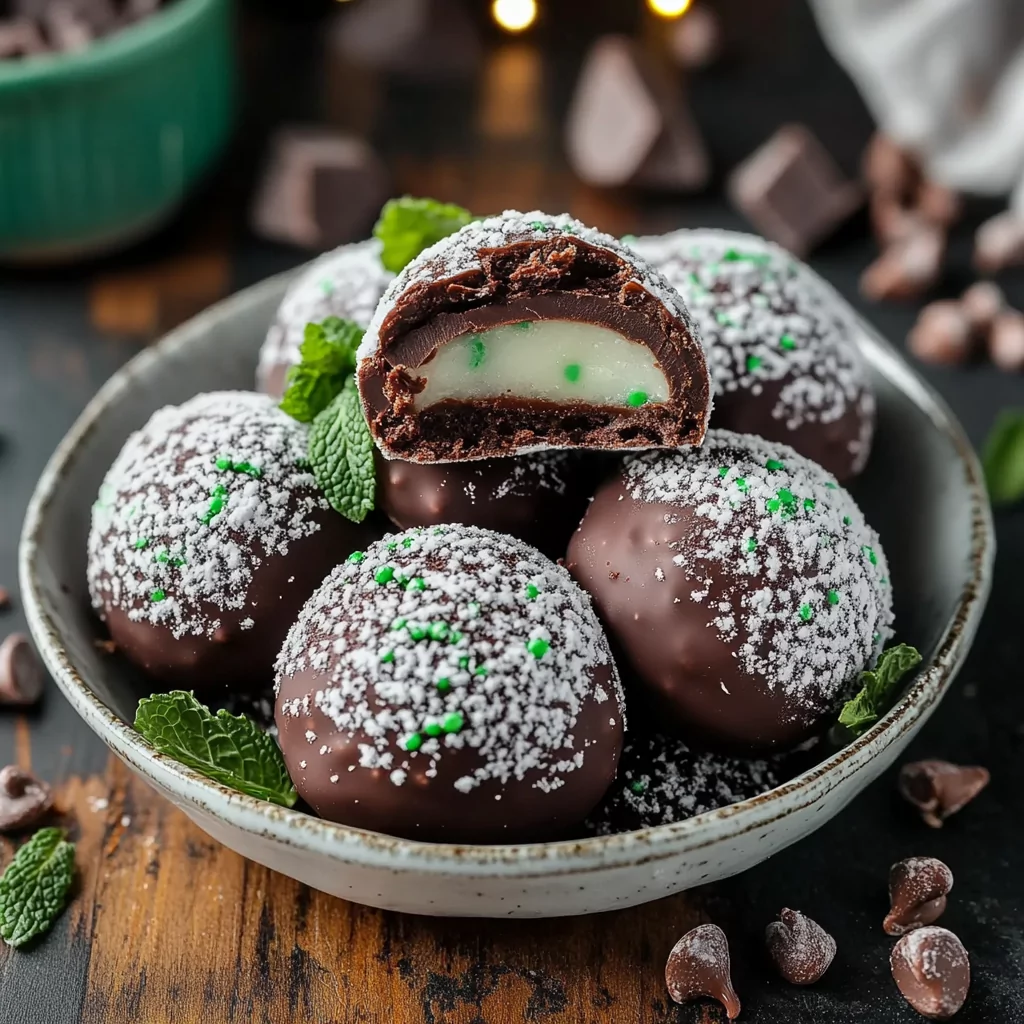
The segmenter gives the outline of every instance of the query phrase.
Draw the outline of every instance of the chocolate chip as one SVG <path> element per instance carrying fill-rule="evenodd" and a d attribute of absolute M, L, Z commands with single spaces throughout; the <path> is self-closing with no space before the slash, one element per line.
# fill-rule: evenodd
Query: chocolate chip
<path fill-rule="evenodd" d="M 908 348 L 916 357 L 925 362 L 950 365 L 964 363 L 969 359 L 975 347 L 975 335 L 971 328 L 970 318 L 960 302 L 953 300 L 942 300 L 925 305 L 907 339 Z"/>
<path fill-rule="evenodd" d="M 46 51 L 46 45 L 36 23 L 26 18 L 15 18 L 15 19 L 0 21 L 0 59 L 29 56 Z"/>
<path fill-rule="evenodd" d="M 970 987 L 970 964 L 967 952 L 955 934 L 941 927 L 925 927 L 905 936 L 895 945 L 890 958 L 892 975 L 901 993 L 910 1005 L 921 1015 L 934 1020 L 947 1020 L 956 1014 L 964 1004 Z"/>
<path fill-rule="evenodd" d="M 883 923 L 884 932 L 891 935 L 902 935 L 914 929 L 931 924 L 939 918 L 946 909 L 947 897 L 953 886 L 953 876 L 951 870 L 942 862 L 932 857 L 915 857 L 898 862 L 890 868 L 889 889 L 891 908 Z"/>
<path fill-rule="evenodd" d="M 23 706 L 34 704 L 40 699 L 45 685 L 45 672 L 29 639 L 23 634 L 16 633 L 8 636 L 0 646 L 0 704 Z"/>
<path fill-rule="evenodd" d="M 665 972 L 666 982 L 670 996 L 676 1003 L 684 1003 L 701 998 L 715 999 L 722 1004 L 730 1021 L 739 1015 L 741 1007 L 740 1001 L 732 985 L 730 956 L 727 938 L 721 928 L 712 924 L 705 924 L 692 929 L 679 939 L 669 955 Z"/>
<path fill-rule="evenodd" d="M 874 135 L 865 151 L 862 162 L 862 173 L 872 191 L 897 200 L 900 205 L 905 204 L 918 186 L 921 176 L 920 167 L 913 155 L 879 131 Z"/>
<path fill-rule="evenodd" d="M 11 832 L 32 827 L 44 817 L 52 806 L 52 792 L 47 784 L 15 765 L 10 765 L 0 770 L 0 832 Z"/>
<path fill-rule="evenodd" d="M 948 228 L 961 218 L 963 206 L 962 200 L 958 193 L 929 179 L 923 179 L 915 196 L 914 208 L 925 220 L 942 227 Z"/>
<path fill-rule="evenodd" d="M 1006 211 L 986 221 L 978 229 L 975 235 L 974 263 L 984 273 L 995 273 L 1008 267 L 1024 263 L 1024 215 L 1010 211 Z"/>
<path fill-rule="evenodd" d="M 861 292 L 866 298 L 876 301 L 894 299 L 908 299 L 917 297 L 934 285 L 940 277 L 946 246 L 946 233 L 936 226 L 921 223 L 909 234 L 888 246 L 877 260 L 864 271 L 860 281 Z"/>
<path fill-rule="evenodd" d="M 766 941 L 769 953 L 779 972 L 784 979 L 795 985 L 809 985 L 818 981 L 829 967 L 836 953 L 836 941 L 820 925 L 800 912 L 785 908 L 779 913 L 779 920 L 771 922 L 766 929 Z"/>
<path fill-rule="evenodd" d="M 869 214 L 875 237 L 883 248 L 894 242 L 905 238 L 924 224 L 923 218 L 905 205 L 898 199 L 883 192 L 877 192 L 871 195 L 869 206 Z"/>
<path fill-rule="evenodd" d="M 999 368 L 1007 372 L 1019 372 L 1024 369 L 1024 314 L 1014 310 L 1006 310 L 998 315 L 993 322 L 988 335 L 988 350 L 991 359 Z"/>
<path fill-rule="evenodd" d="M 904 765 L 900 772 L 898 785 L 901 795 L 909 802 L 918 808 L 925 823 L 934 828 L 941 827 L 945 819 L 958 811 L 975 798 L 989 783 L 990 775 L 987 769 L 979 766 L 962 766 L 939 760 L 925 760 Z"/>
<path fill-rule="evenodd" d="M 1003 292 L 993 281 L 979 281 L 967 289 L 963 294 L 960 301 L 971 324 L 972 329 L 980 334 L 988 332 L 997 316 L 1005 309 L 1006 301 Z"/>

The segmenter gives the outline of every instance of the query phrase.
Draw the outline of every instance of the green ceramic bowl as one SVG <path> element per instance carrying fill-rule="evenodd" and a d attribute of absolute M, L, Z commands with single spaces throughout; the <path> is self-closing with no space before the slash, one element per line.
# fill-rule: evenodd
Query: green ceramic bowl
<path fill-rule="evenodd" d="M 174 0 L 160 12 L 75 54 L 56 54 L 0 62 L 0 261 L 62 261 L 123 244 L 145 234 L 168 217 L 219 153 L 228 137 L 232 111 L 234 71 L 230 0 Z"/>

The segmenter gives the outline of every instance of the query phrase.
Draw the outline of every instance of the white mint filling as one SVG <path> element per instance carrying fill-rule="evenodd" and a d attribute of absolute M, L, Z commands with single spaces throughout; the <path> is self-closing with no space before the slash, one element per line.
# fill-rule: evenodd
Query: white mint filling
<path fill-rule="evenodd" d="M 455 338 L 438 349 L 435 357 L 416 371 L 426 384 L 416 398 L 416 407 L 423 408 L 447 399 L 468 400 L 508 397 L 543 400 L 561 404 L 577 402 L 595 405 L 635 407 L 668 401 L 669 383 L 650 349 L 607 328 L 570 320 L 525 321 Z"/>

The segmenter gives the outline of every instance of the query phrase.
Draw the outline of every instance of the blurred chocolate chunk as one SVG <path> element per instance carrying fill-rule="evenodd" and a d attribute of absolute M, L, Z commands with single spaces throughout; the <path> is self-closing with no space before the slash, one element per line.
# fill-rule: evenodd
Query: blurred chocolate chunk
<path fill-rule="evenodd" d="M 30 56 L 42 52 L 47 48 L 37 24 L 28 18 L 17 18 L 0 21 L 0 59 Z"/>
<path fill-rule="evenodd" d="M 727 186 L 731 201 L 751 222 L 757 230 L 799 256 L 804 256 L 830 235 L 863 204 L 864 196 L 860 184 L 846 179 L 830 155 L 808 128 L 799 124 L 790 124 L 782 128 L 733 172 Z"/>
<path fill-rule="evenodd" d="M 0 611 L 5 611 L 9 609 L 11 605 L 11 601 L 9 591 L 4 587 L 0 586 Z"/>
<path fill-rule="evenodd" d="M 459 80 L 473 75 L 481 61 L 482 49 L 478 31 L 464 4 L 456 0 L 371 0 L 339 13 L 337 22 L 331 32 L 331 59 L 348 61 L 365 68 L 387 72 L 392 75 L 419 80 Z"/>
<path fill-rule="evenodd" d="M 963 204 L 960 195 L 953 190 L 928 179 L 923 179 L 914 198 L 914 209 L 928 222 L 948 228 L 961 218 L 963 210 Z"/>
<path fill-rule="evenodd" d="M 666 982 L 671 999 L 680 1004 L 703 998 L 715 1000 L 722 1004 L 729 1019 L 734 1019 L 740 1014 L 741 1004 L 731 982 L 731 963 L 727 938 L 721 928 L 712 924 L 705 924 L 692 929 L 681 937 L 669 954 L 665 972 Z"/>
<path fill-rule="evenodd" d="M 32 827 L 41 821 L 52 807 L 53 799 L 49 785 L 15 765 L 9 765 L 0 770 L 0 833 L 9 833 Z"/>
<path fill-rule="evenodd" d="M 74 4 L 65 2 L 53 2 L 41 16 L 46 36 L 54 49 L 64 52 L 73 52 L 86 49 L 96 37 L 97 31 L 80 13 Z"/>
<path fill-rule="evenodd" d="M 692 70 L 704 68 L 714 63 L 722 53 L 723 31 L 720 16 L 708 3 L 704 2 L 691 8 L 685 16 L 671 23 L 668 28 L 668 47 L 673 58 L 683 69 Z"/>
<path fill-rule="evenodd" d="M 811 985 L 822 977 L 834 958 L 836 951 L 835 939 L 815 922 L 798 911 L 785 908 L 779 913 L 779 920 L 771 922 L 766 929 L 766 942 L 770 956 L 782 977 L 794 985 Z"/>
<path fill-rule="evenodd" d="M 1006 211 L 982 223 L 975 235 L 974 263 L 982 273 L 995 273 L 1008 267 L 1024 264 L 1024 214 L 1011 211 Z"/>
<path fill-rule="evenodd" d="M 901 993 L 914 1010 L 923 1016 L 935 1020 L 948 1020 L 962 1008 L 968 994 L 971 977 L 969 957 L 966 950 L 956 935 L 944 928 L 926 927 L 906 935 L 895 945 L 890 958 L 892 975 Z"/>
<path fill-rule="evenodd" d="M 1006 372 L 1021 372 L 1024 368 L 1024 314 L 1014 310 L 1006 310 L 998 315 L 992 323 L 988 338 L 988 349 L 990 357 L 995 365 Z"/>
<path fill-rule="evenodd" d="M 710 174 L 709 158 L 699 130 L 672 77 L 632 40 L 622 36 L 608 36 L 598 40 L 588 54 L 578 80 L 566 124 L 566 144 L 569 161 L 577 176 L 587 184 L 600 187 L 636 186 L 662 191 L 690 191 L 704 187 Z"/>
<path fill-rule="evenodd" d="M 45 52 L 76 52 L 87 48 L 98 38 L 112 33 L 127 24 L 155 13 L 161 5 L 161 0 L 76 0 L 15 0 L 8 4 L 0 4 L 0 36 L 0 58 L 26 57 Z M 9 20 L 4 17 L 9 13 L 14 15 Z"/>
<path fill-rule="evenodd" d="M 916 298 L 934 286 L 940 278 L 946 247 L 946 236 L 943 230 L 933 225 L 920 224 L 909 234 L 887 246 L 877 260 L 866 269 L 860 278 L 860 290 L 865 297 L 874 301 Z"/>
<path fill-rule="evenodd" d="M 28 706 L 36 703 L 42 695 L 46 677 L 45 671 L 28 637 L 19 633 L 8 635 L 0 646 L 0 704 L 16 706 Z"/>
<path fill-rule="evenodd" d="M 271 239 L 319 250 L 364 237 L 372 226 L 389 192 L 388 175 L 381 161 L 366 142 L 354 137 L 316 128 L 290 127 L 278 131 L 271 141 L 269 158 L 251 215 L 255 232 Z"/>
<path fill-rule="evenodd" d="M 889 889 L 891 908 L 883 923 L 883 930 L 890 935 L 902 935 L 917 928 L 931 924 L 939 918 L 946 909 L 947 897 L 953 886 L 953 876 L 951 870 L 942 861 L 929 857 L 914 857 L 895 863 L 890 870 Z"/>
<path fill-rule="evenodd" d="M 888 136 L 877 131 L 867 146 L 862 161 L 862 171 L 864 179 L 872 192 L 904 205 L 920 184 L 920 167 L 915 157 Z"/>
<path fill-rule="evenodd" d="M 991 328 L 996 318 L 1006 305 L 1006 299 L 1001 289 L 995 283 L 988 281 L 980 281 L 969 287 L 963 294 L 960 301 L 974 331 L 980 334 L 987 333 Z"/>
<path fill-rule="evenodd" d="M 898 784 L 901 795 L 919 810 L 925 823 L 934 828 L 941 827 L 945 819 L 960 810 L 975 798 L 989 783 L 990 775 L 987 769 L 979 766 L 962 766 L 939 760 L 924 760 L 905 765 L 901 768 Z"/>
<path fill-rule="evenodd" d="M 923 308 L 907 339 L 908 349 L 923 362 L 950 365 L 962 364 L 970 358 L 975 347 L 975 335 L 970 318 L 963 304 L 956 300 L 941 300 L 929 304 Z"/>

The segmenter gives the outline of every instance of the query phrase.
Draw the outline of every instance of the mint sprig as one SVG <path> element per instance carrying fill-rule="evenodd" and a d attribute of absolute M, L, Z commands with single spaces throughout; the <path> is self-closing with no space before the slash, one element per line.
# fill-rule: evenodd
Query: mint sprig
<path fill-rule="evenodd" d="M 982 459 L 986 481 L 991 499 L 996 504 L 1011 504 L 1024 498 L 1024 410 L 1003 410 L 999 415 L 984 444 Z"/>
<path fill-rule="evenodd" d="M 474 219 L 470 211 L 456 205 L 442 203 L 434 199 L 406 196 L 387 201 L 372 232 L 383 244 L 381 258 L 384 268 L 396 274 L 428 247 L 456 232 Z"/>
<path fill-rule="evenodd" d="M 884 713 L 896 685 L 904 676 L 921 662 L 922 658 L 917 649 L 904 643 L 883 651 L 874 670 L 861 672 L 862 688 L 855 697 L 846 703 L 841 711 L 837 722 L 854 736 L 858 736 L 872 726 Z"/>
<path fill-rule="evenodd" d="M 75 846 L 66 840 L 63 829 L 48 827 L 38 831 L 21 847 L 0 878 L 0 934 L 9 946 L 21 947 L 50 928 L 62 911 L 74 876 Z"/>
<path fill-rule="evenodd" d="M 141 699 L 136 713 L 135 728 L 156 749 L 208 777 L 238 791 L 288 807 L 294 806 L 297 796 L 278 746 L 273 738 L 245 716 L 235 716 L 222 709 L 214 714 L 190 692 L 174 691 Z"/>
<path fill-rule="evenodd" d="M 286 380 L 286 389 L 280 404 L 282 410 L 300 422 L 312 422 L 318 414 L 324 410 L 341 390 L 346 380 L 355 369 L 357 349 L 365 331 L 356 323 L 331 316 L 318 323 L 307 324 L 300 350 L 300 362 L 289 368 Z"/>
<path fill-rule="evenodd" d="M 349 376 L 341 391 L 313 423 L 309 436 L 308 457 L 317 483 L 334 509 L 353 522 L 361 522 L 374 507 L 375 493 L 375 475 L 373 457 L 373 441 L 368 429 L 354 378 Z"/>

